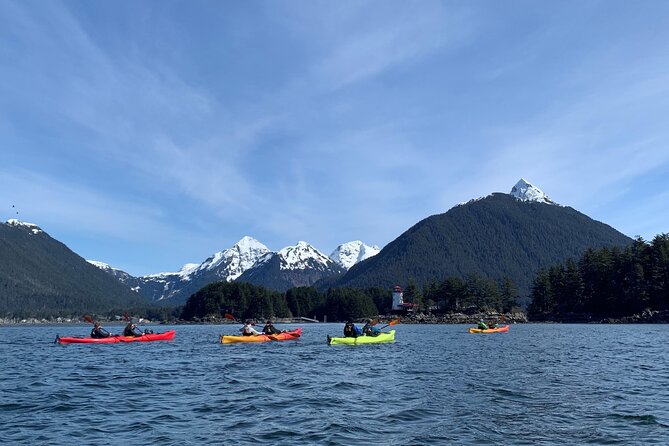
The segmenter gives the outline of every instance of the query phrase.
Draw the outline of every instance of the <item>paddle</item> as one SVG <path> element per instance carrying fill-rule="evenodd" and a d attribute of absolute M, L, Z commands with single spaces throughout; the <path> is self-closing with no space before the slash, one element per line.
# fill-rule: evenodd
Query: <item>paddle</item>
<path fill-rule="evenodd" d="M 226 313 L 224 315 L 225 318 L 239 323 L 243 324 L 245 323 L 239 320 L 234 316 L 232 314 Z"/>
<path fill-rule="evenodd" d="M 86 321 L 92 324 L 95 324 L 95 322 L 92 317 L 88 315 L 84 315 L 83 318 Z M 115 335 L 105 329 L 101 327 L 100 326 L 100 330 L 107 333 L 109 338 L 110 337 L 115 336 Z"/>
<path fill-rule="evenodd" d="M 393 326 L 400 323 L 400 319 L 398 318 L 393 320 L 392 320 L 387 324 L 382 327 L 381 326 L 381 330 L 389 326 Z"/>

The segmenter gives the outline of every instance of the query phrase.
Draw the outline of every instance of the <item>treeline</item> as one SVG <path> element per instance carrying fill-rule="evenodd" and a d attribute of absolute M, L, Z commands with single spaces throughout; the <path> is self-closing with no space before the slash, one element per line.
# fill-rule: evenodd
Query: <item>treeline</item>
<path fill-rule="evenodd" d="M 629 316 L 647 310 L 669 310 L 669 234 L 659 234 L 650 243 L 638 238 L 626 248 L 587 250 L 578 261 L 570 259 L 563 264 L 540 270 L 533 283 L 531 295 L 531 302 L 528 308 L 528 317 L 537 320 L 586 320 L 592 317 L 604 318 Z"/>
<path fill-rule="evenodd" d="M 297 317 L 305 317 L 338 321 L 350 318 L 360 318 L 377 315 L 390 310 L 392 299 L 390 291 L 377 288 L 364 290 L 350 289 L 331 289 L 323 294 L 312 287 L 299 287 L 290 289 L 284 293 L 269 290 L 263 287 L 246 283 L 232 282 L 215 282 L 203 288 L 189 298 L 181 313 L 181 319 L 187 320 L 202 319 L 223 319 L 227 312 L 239 319 L 263 319 Z"/>
<path fill-rule="evenodd" d="M 183 320 L 211 320 L 224 318 L 226 313 L 232 314 L 238 319 L 263 319 L 297 317 L 306 317 L 332 321 L 341 321 L 351 318 L 356 319 L 390 313 L 392 309 L 392 290 L 376 287 L 363 289 L 345 288 L 332 288 L 323 293 L 312 287 L 294 287 L 283 293 L 270 290 L 263 287 L 241 282 L 216 282 L 203 288 L 189 298 L 180 315 Z M 490 310 L 507 312 L 516 304 L 517 288 L 508 277 L 499 283 L 475 274 L 466 279 L 450 278 L 440 282 L 435 281 L 421 290 L 413 280 L 409 282 L 404 291 L 404 301 L 414 303 L 417 311 L 470 311 Z"/>
<path fill-rule="evenodd" d="M 441 282 L 433 281 L 423 289 L 422 295 L 411 280 L 404 292 L 404 301 L 416 303 L 419 311 L 429 310 L 446 313 L 457 312 L 474 312 L 487 311 L 508 312 L 518 305 L 519 294 L 517 285 L 507 276 L 498 281 L 473 273 L 466 278 L 450 277 Z"/>

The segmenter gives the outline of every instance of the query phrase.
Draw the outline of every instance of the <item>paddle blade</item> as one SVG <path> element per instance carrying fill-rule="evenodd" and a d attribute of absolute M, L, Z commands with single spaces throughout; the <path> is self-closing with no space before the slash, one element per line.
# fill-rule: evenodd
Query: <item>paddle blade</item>
<path fill-rule="evenodd" d="M 400 319 L 398 317 L 397 319 L 391 320 L 388 324 L 388 326 L 393 326 L 400 323 Z"/>
<path fill-rule="evenodd" d="M 226 313 L 224 315 L 225 318 L 233 321 L 237 321 L 237 320 L 232 314 Z"/>
<path fill-rule="evenodd" d="M 378 324 L 379 322 L 379 320 L 378 319 L 374 319 L 369 325 L 374 326 Z"/>
<path fill-rule="evenodd" d="M 83 319 L 86 321 L 90 323 L 94 323 L 94 320 L 90 317 L 92 316 L 86 315 L 85 316 L 84 314 Z"/>

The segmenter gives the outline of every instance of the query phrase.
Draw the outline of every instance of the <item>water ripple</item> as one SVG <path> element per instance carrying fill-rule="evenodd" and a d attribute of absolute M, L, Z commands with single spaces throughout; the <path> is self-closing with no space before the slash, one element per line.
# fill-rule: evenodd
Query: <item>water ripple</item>
<path fill-rule="evenodd" d="M 159 444 L 163 445 L 254 444 L 265 441 L 277 445 L 313 444 L 332 445 L 359 443 L 396 445 L 475 444 L 669 444 L 669 375 L 662 361 L 669 336 L 663 326 L 517 325 L 507 335 L 469 336 L 465 326 L 398 326 L 396 343 L 353 347 L 325 345 L 325 336 L 342 330 L 338 324 L 306 325 L 300 341 L 246 345 L 220 345 L 218 335 L 236 330 L 235 326 L 178 326 L 174 342 L 115 345 L 53 345 L 55 334 L 83 335 L 88 327 L 1 327 L 0 357 L 5 361 L 0 373 L 0 431 L 6 444 Z"/>

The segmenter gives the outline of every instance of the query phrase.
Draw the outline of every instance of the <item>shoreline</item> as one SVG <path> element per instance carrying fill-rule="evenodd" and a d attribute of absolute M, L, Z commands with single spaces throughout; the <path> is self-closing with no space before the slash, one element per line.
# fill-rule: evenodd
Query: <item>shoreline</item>
<path fill-rule="evenodd" d="M 560 324 L 658 324 L 669 323 L 669 311 L 646 310 L 641 313 L 618 318 L 601 318 L 590 315 L 575 315 L 559 318 L 548 318 L 540 320 L 529 320 L 524 312 L 502 313 L 476 313 L 472 314 L 456 313 L 449 313 L 441 315 L 419 313 L 408 315 L 378 315 L 371 319 L 376 319 L 383 325 L 399 316 L 402 324 L 441 324 L 445 325 L 458 324 L 475 324 L 482 319 L 487 322 L 495 321 L 501 324 L 537 323 Z M 53 325 L 75 326 L 82 325 L 92 325 L 88 322 L 69 318 L 58 317 L 54 318 L 0 318 L 0 326 Z M 139 325 L 238 325 L 239 322 L 216 318 L 207 318 L 202 320 L 189 320 L 141 321 Z M 279 324 L 345 323 L 345 321 L 314 322 L 284 318 L 278 318 L 273 321 Z M 123 321 L 99 319 L 106 326 L 124 326 L 127 322 Z M 366 318 L 354 320 L 357 323 L 364 323 Z"/>

